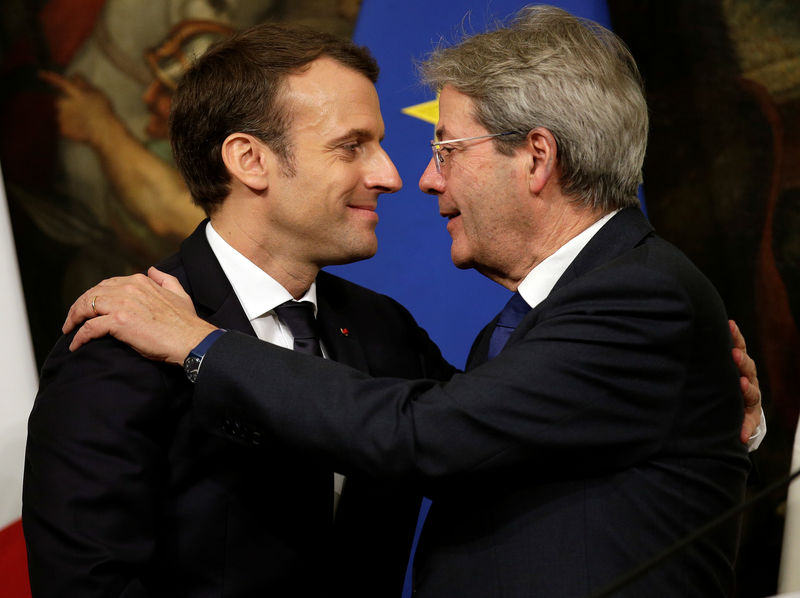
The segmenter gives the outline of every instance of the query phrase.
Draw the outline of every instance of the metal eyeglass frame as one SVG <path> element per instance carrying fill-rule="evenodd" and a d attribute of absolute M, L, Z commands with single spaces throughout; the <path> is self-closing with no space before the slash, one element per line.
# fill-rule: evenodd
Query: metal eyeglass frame
<path fill-rule="evenodd" d="M 443 140 L 439 141 L 433 140 L 430 141 L 435 165 L 437 173 L 441 174 L 441 165 L 445 163 L 444 157 L 441 153 L 439 146 L 452 143 L 482 139 L 493 138 L 518 133 L 518 131 L 508 131 L 506 132 L 471 137 Z"/>

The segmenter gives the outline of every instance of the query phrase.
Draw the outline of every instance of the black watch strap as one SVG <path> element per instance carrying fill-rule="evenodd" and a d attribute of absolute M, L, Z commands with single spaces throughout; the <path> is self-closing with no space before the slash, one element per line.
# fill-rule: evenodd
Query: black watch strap
<path fill-rule="evenodd" d="M 190 382 L 195 383 L 197 379 L 202 361 L 208 350 L 219 337 L 227 331 L 224 329 L 217 329 L 208 334 L 195 348 L 191 350 L 189 354 L 184 361 L 183 366 L 186 375 Z"/>

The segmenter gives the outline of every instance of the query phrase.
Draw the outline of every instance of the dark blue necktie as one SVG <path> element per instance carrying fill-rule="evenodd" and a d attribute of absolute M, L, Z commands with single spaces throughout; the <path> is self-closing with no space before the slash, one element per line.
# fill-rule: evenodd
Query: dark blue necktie
<path fill-rule="evenodd" d="M 277 306 L 274 310 L 280 319 L 290 330 L 294 338 L 293 350 L 322 357 L 316 320 L 313 312 L 314 308 L 312 303 L 308 301 L 299 302 L 291 300 Z"/>
<path fill-rule="evenodd" d="M 488 359 L 492 359 L 500 352 L 507 342 L 513 332 L 531 308 L 525 301 L 519 293 L 515 292 L 500 313 L 496 326 L 491 336 L 488 353 Z"/>

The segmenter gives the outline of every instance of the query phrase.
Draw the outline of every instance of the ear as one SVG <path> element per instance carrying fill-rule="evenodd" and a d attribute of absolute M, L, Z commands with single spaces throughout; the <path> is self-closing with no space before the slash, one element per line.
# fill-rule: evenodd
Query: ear
<path fill-rule="evenodd" d="M 246 186 L 256 191 L 263 191 L 268 188 L 269 160 L 271 152 L 264 143 L 251 135 L 238 132 L 230 135 L 223 141 L 221 152 L 223 161 L 231 176 Z"/>
<path fill-rule="evenodd" d="M 557 179 L 557 155 L 558 149 L 556 139 L 550 131 L 542 127 L 537 127 L 529 132 L 526 141 L 526 149 L 529 153 L 531 159 L 529 177 L 529 189 L 531 193 L 540 194 L 548 182 L 554 183 Z"/>

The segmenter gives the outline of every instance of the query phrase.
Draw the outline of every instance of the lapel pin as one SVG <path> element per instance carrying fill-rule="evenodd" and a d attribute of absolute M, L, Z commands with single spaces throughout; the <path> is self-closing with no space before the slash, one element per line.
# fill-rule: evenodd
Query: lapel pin
<path fill-rule="evenodd" d="M 347 328 L 340 328 L 340 330 L 341 334 L 345 336 L 349 336 L 349 329 Z"/>

